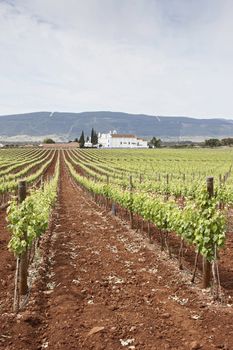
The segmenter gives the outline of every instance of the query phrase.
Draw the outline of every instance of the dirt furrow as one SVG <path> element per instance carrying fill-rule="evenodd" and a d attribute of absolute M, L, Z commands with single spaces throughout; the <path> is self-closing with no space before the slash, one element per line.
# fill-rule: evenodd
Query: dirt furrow
<path fill-rule="evenodd" d="M 187 271 L 180 272 L 177 268 L 177 263 L 170 259 L 155 246 L 150 244 L 138 233 L 130 229 L 127 224 L 105 212 L 94 203 L 85 192 L 72 182 L 62 160 L 61 169 L 61 184 L 58 202 L 52 228 L 44 238 L 41 247 L 44 260 L 34 289 L 32 293 L 27 311 L 18 315 L 16 324 L 12 320 L 11 343 L 7 343 L 7 350 L 13 350 L 17 339 L 18 343 L 17 350 L 52 349 L 62 350 L 67 349 L 112 349 L 149 349 L 231 349 L 233 344 L 232 319 L 232 309 L 212 303 L 210 296 L 189 283 L 190 277 Z M 20 337 L 16 334 L 20 329 Z"/>

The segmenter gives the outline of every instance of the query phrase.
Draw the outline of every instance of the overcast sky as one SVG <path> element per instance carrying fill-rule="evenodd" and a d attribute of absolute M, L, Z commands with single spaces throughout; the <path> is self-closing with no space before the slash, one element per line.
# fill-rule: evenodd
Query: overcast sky
<path fill-rule="evenodd" d="M 0 0 L 0 115 L 44 110 L 53 111 L 71 111 L 76 112 L 92 110 L 107 110 L 158 115 L 181 115 L 201 117 L 218 117 L 233 118 L 233 0 Z"/>

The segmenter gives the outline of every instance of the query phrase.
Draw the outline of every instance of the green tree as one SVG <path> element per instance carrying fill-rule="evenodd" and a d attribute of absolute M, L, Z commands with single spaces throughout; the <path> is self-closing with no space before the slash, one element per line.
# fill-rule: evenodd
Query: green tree
<path fill-rule="evenodd" d="M 225 146 L 228 146 L 233 145 L 233 138 L 225 138 L 221 140 L 221 144 Z"/>
<path fill-rule="evenodd" d="M 161 147 L 161 140 L 156 138 L 157 137 L 153 137 L 150 141 L 149 143 L 149 147 L 157 148 Z"/>
<path fill-rule="evenodd" d="M 205 140 L 205 146 L 210 147 L 217 147 L 221 146 L 221 141 L 219 139 L 211 138 L 213 139 L 209 139 Z"/>
<path fill-rule="evenodd" d="M 98 135 L 96 131 L 95 132 L 94 128 L 92 128 L 91 133 L 91 141 L 92 145 L 97 145 L 98 143 Z"/>
<path fill-rule="evenodd" d="M 44 144 L 55 144 L 55 141 L 53 139 L 49 138 L 45 138 L 43 141 Z"/>
<path fill-rule="evenodd" d="M 80 148 L 83 148 L 85 143 L 84 131 L 83 130 L 79 139 Z"/>
<path fill-rule="evenodd" d="M 94 128 L 92 128 L 91 133 L 91 142 L 93 145 L 94 137 Z"/>
<path fill-rule="evenodd" d="M 96 131 L 94 134 L 94 137 L 93 144 L 96 145 L 98 144 L 98 135 Z"/>

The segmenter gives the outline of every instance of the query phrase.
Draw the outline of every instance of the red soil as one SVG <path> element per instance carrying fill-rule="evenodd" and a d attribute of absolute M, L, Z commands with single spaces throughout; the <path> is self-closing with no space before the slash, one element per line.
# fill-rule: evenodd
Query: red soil
<path fill-rule="evenodd" d="M 54 211 L 51 226 L 41 242 L 41 252 L 43 259 L 36 282 L 31 292 L 30 299 L 27 309 L 16 316 L 10 313 L 10 303 L 13 292 L 13 271 L 9 274 L 8 295 L 1 295 L 0 338 L 0 348 L 9 350 L 70 349 L 107 349 L 111 350 L 120 349 L 233 349 L 233 312 L 231 307 L 212 303 L 210 295 L 189 283 L 190 277 L 188 272 L 180 272 L 177 267 L 177 262 L 168 258 L 167 254 L 161 253 L 157 246 L 148 244 L 147 240 L 116 218 L 100 209 L 85 192 L 72 182 L 62 161 L 60 191 L 57 205 Z M 13 259 L 9 257 L 11 265 Z"/>

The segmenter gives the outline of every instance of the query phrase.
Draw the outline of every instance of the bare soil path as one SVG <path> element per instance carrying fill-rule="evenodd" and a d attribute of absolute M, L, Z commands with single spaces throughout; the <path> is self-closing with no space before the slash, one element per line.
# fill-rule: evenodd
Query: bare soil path
<path fill-rule="evenodd" d="M 87 350 L 144 349 L 149 350 L 162 349 L 233 349 L 233 312 L 231 307 L 225 307 L 212 303 L 210 296 L 188 282 L 190 278 L 187 272 L 180 272 L 174 262 L 153 245 L 149 245 L 144 238 L 118 219 L 100 209 L 81 188 L 72 182 L 62 160 L 61 169 L 61 180 L 59 198 L 50 230 L 44 237 L 41 246 L 43 260 L 36 283 L 31 293 L 28 309 L 16 317 L 10 314 L 5 314 L 5 322 L 0 334 L 0 348 L 11 350 L 37 350 L 42 349 L 55 350 Z"/>

